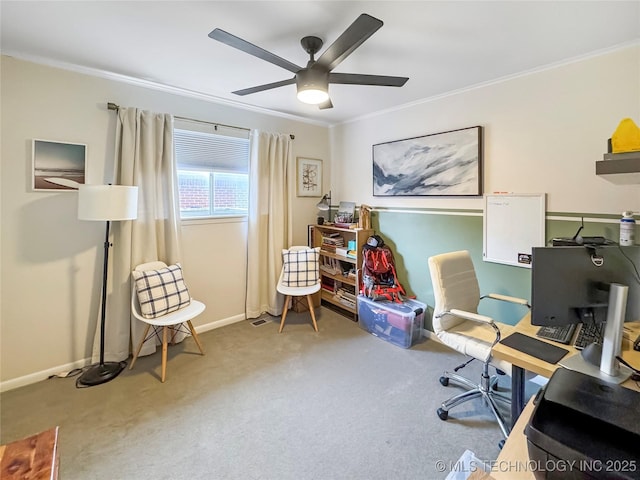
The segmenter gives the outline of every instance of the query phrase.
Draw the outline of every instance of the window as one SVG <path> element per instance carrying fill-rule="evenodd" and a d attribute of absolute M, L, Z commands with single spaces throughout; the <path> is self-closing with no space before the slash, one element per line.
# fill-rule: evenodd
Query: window
<path fill-rule="evenodd" d="M 195 218 L 244 215 L 248 214 L 248 195 L 249 131 L 212 125 L 199 122 L 190 122 L 176 119 L 174 131 L 174 145 L 177 165 L 181 218 Z"/>

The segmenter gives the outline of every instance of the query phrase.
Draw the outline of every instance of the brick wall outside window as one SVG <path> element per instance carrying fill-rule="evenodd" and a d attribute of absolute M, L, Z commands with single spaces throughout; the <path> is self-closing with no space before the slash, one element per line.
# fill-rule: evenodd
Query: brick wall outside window
<path fill-rule="evenodd" d="M 240 174 L 216 172 L 187 171 L 183 170 L 178 172 L 180 204 L 181 213 L 186 216 L 197 216 L 217 214 L 246 213 L 248 209 L 248 174 Z M 213 195 L 210 189 L 213 182 Z"/>

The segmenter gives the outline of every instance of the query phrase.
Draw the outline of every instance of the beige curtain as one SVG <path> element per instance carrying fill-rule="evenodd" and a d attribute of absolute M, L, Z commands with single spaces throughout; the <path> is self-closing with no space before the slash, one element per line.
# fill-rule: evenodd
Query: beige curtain
<path fill-rule="evenodd" d="M 250 162 L 250 183 L 248 230 L 247 273 L 247 283 L 245 313 L 247 318 L 256 318 L 265 312 L 278 316 L 282 309 L 282 297 L 277 294 L 276 287 L 282 265 L 281 250 L 290 246 L 292 240 L 291 209 L 289 167 L 292 163 L 292 141 L 289 135 L 254 131 L 252 135 L 252 144 Z"/>
<path fill-rule="evenodd" d="M 128 358 L 131 344 L 137 345 L 145 327 L 136 319 L 131 317 L 130 305 L 131 297 L 131 270 L 138 264 L 158 260 L 168 264 L 179 262 L 181 258 L 181 243 L 177 172 L 174 158 L 173 137 L 173 117 L 168 114 L 159 114 L 138 109 L 121 107 L 118 111 L 115 152 L 115 184 L 139 186 L 138 219 L 131 221 L 113 223 L 113 252 L 110 256 L 110 268 L 109 279 L 111 294 L 108 301 L 105 337 L 105 360 L 116 361 Z M 155 350 L 155 342 L 150 341 L 145 343 L 140 355 L 152 354 Z M 99 351 L 99 337 L 98 342 L 94 342 L 94 357 Z"/>

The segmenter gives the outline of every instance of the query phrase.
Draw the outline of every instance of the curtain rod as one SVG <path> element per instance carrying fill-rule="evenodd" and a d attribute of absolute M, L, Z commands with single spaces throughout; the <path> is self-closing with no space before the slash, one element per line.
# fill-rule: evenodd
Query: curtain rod
<path fill-rule="evenodd" d="M 248 128 L 240 127 L 218 123 L 194 119 L 186 117 L 174 116 L 174 118 L 182 120 L 204 123 L 216 126 L 220 126 L 230 128 L 243 130 L 250 131 Z M 112 110 L 117 111 L 119 110 L 120 106 L 112 102 L 107 103 L 108 110 Z M 290 133 L 289 137 L 293 140 L 295 139 L 295 135 L 291 134 Z"/>

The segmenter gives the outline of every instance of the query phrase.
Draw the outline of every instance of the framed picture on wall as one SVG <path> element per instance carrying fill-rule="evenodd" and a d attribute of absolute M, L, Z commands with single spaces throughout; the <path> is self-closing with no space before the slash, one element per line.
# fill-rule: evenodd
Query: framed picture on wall
<path fill-rule="evenodd" d="M 301 157 L 297 157 L 296 180 L 296 192 L 297 196 L 308 197 L 318 197 L 322 196 L 321 192 L 322 188 L 322 160 Z"/>
<path fill-rule="evenodd" d="M 32 191 L 76 191 L 75 183 L 84 184 L 87 171 L 86 152 L 87 146 L 83 144 L 34 139 L 32 147 Z"/>
<path fill-rule="evenodd" d="M 373 145 L 373 196 L 479 196 L 483 194 L 482 163 L 483 158 L 482 129 L 481 125 L 467 128 L 416 137 Z"/>

